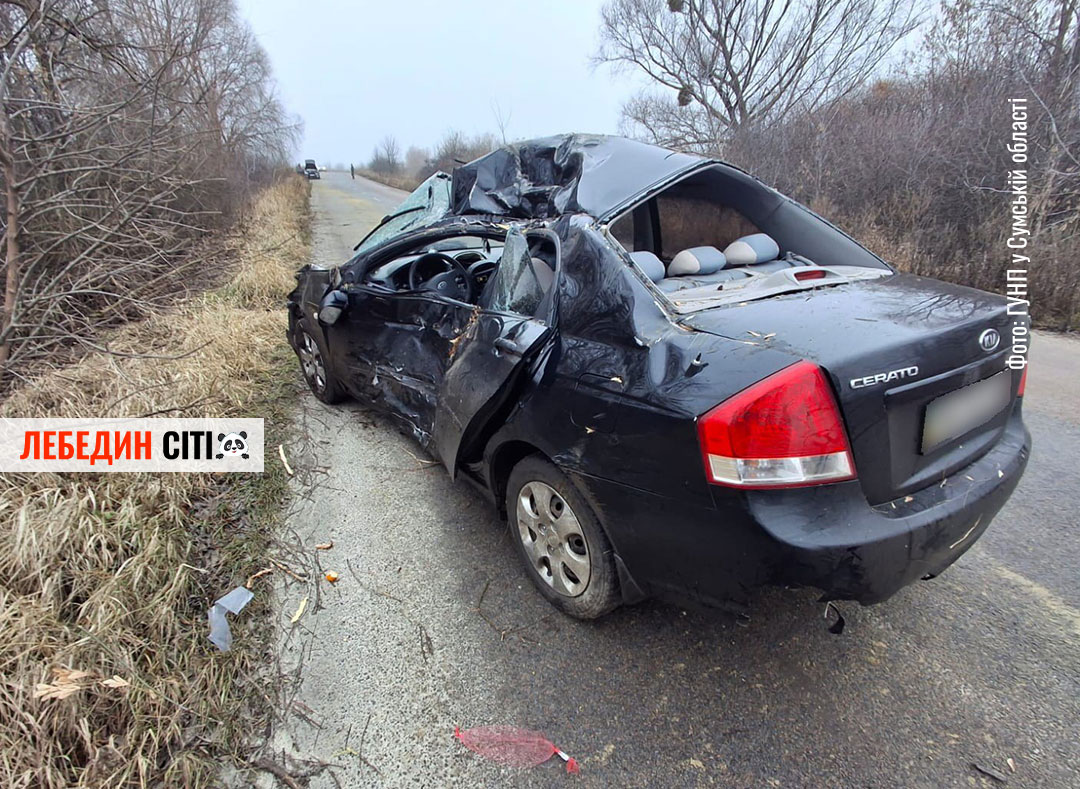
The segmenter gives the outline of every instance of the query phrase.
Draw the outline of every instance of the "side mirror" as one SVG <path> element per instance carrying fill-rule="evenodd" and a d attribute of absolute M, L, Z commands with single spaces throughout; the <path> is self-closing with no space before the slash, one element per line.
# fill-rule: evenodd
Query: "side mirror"
<path fill-rule="evenodd" d="M 334 325 L 340 318 L 348 304 L 348 297 L 342 290 L 336 289 L 328 291 L 321 301 L 318 312 L 318 319 L 321 324 L 328 326 Z"/>

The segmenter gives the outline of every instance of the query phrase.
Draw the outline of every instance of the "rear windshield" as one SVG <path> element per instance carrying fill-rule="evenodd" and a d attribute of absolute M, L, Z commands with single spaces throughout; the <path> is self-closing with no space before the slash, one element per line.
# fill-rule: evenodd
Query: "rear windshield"
<path fill-rule="evenodd" d="M 718 201 L 680 195 L 673 191 L 656 196 L 656 205 L 661 232 L 659 257 L 669 262 L 680 251 L 706 243 L 723 251 L 729 244 L 742 237 L 760 232 L 758 228 L 737 210 Z"/>
<path fill-rule="evenodd" d="M 718 164 L 678 181 L 619 217 L 610 226 L 611 234 L 628 251 L 652 251 L 666 266 L 681 251 L 707 246 L 722 253 L 732 242 L 757 233 L 767 234 L 779 248 L 778 259 L 792 252 L 819 265 L 888 268 L 880 259 L 830 223 L 743 172 Z"/>

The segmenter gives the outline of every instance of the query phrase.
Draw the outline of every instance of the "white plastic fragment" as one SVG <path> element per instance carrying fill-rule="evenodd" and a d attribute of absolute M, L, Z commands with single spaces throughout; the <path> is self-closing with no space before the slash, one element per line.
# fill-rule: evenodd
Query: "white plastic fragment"
<path fill-rule="evenodd" d="M 242 609 L 253 599 L 254 593 L 243 586 L 238 586 L 217 600 L 207 613 L 210 627 L 209 640 L 222 651 L 228 651 L 231 647 L 233 639 L 230 627 L 226 618 L 225 613 L 239 614 Z"/>

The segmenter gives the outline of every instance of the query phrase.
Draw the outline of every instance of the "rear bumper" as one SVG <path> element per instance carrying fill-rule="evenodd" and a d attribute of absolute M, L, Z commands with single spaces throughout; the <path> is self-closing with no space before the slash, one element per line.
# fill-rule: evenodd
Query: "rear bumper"
<path fill-rule="evenodd" d="M 612 482 L 569 472 L 592 500 L 625 570 L 624 586 L 639 587 L 643 594 L 708 604 L 745 603 L 752 588 L 769 583 L 804 585 L 819 588 L 828 599 L 850 599 L 865 604 L 880 602 L 914 580 L 938 574 L 960 557 L 981 535 L 1014 490 L 1027 464 L 1031 440 L 1017 409 L 996 445 L 978 460 L 944 480 L 896 501 L 870 507 L 857 481 L 813 488 L 743 492 L 720 488 L 713 489 L 714 507 L 688 505 Z"/>
<path fill-rule="evenodd" d="M 1018 415 L 1012 418 L 998 443 L 980 459 L 943 480 L 903 498 L 870 508 L 856 482 L 822 490 L 812 503 L 791 495 L 749 497 L 751 515 L 778 545 L 777 580 L 820 588 L 829 599 L 851 599 L 866 604 L 882 601 L 915 580 L 940 573 L 958 559 L 979 538 L 1015 489 L 1028 462 L 1031 438 Z"/>

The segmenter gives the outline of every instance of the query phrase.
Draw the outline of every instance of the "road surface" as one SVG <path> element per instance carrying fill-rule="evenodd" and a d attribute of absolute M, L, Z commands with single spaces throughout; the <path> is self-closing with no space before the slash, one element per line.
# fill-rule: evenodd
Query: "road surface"
<path fill-rule="evenodd" d="M 908 588 L 875 608 L 841 604 L 848 628 L 839 636 L 828 633 L 814 592 L 773 589 L 761 592 L 747 621 L 650 602 L 621 610 L 596 623 L 580 623 L 556 614 L 531 587 L 502 525 L 480 495 L 425 461 L 414 442 L 356 404 L 330 408 L 305 395 L 298 418 L 304 436 L 290 450 L 301 470 L 289 526 L 308 548 L 333 539 L 334 549 L 317 553 L 321 567 L 340 573 L 291 629 L 287 621 L 308 589 L 296 586 L 281 593 L 282 663 L 299 678 L 291 713 L 275 734 L 280 752 L 339 765 L 313 777 L 310 786 L 562 786 L 567 779 L 559 765 L 506 771 L 468 752 L 451 737 L 454 727 L 507 723 L 541 731 L 581 763 L 580 786 L 894 787 L 1002 786 L 972 765 L 998 773 L 1013 786 L 1078 786 L 1080 771 L 1080 517 L 1073 495 L 1080 492 L 1080 341 L 1044 334 L 1035 339 L 1025 407 L 1035 449 L 1023 483 L 984 538 L 942 577 Z M 314 257 L 322 262 L 342 262 L 366 230 L 403 194 L 359 178 L 328 172 L 313 185 Z"/>

